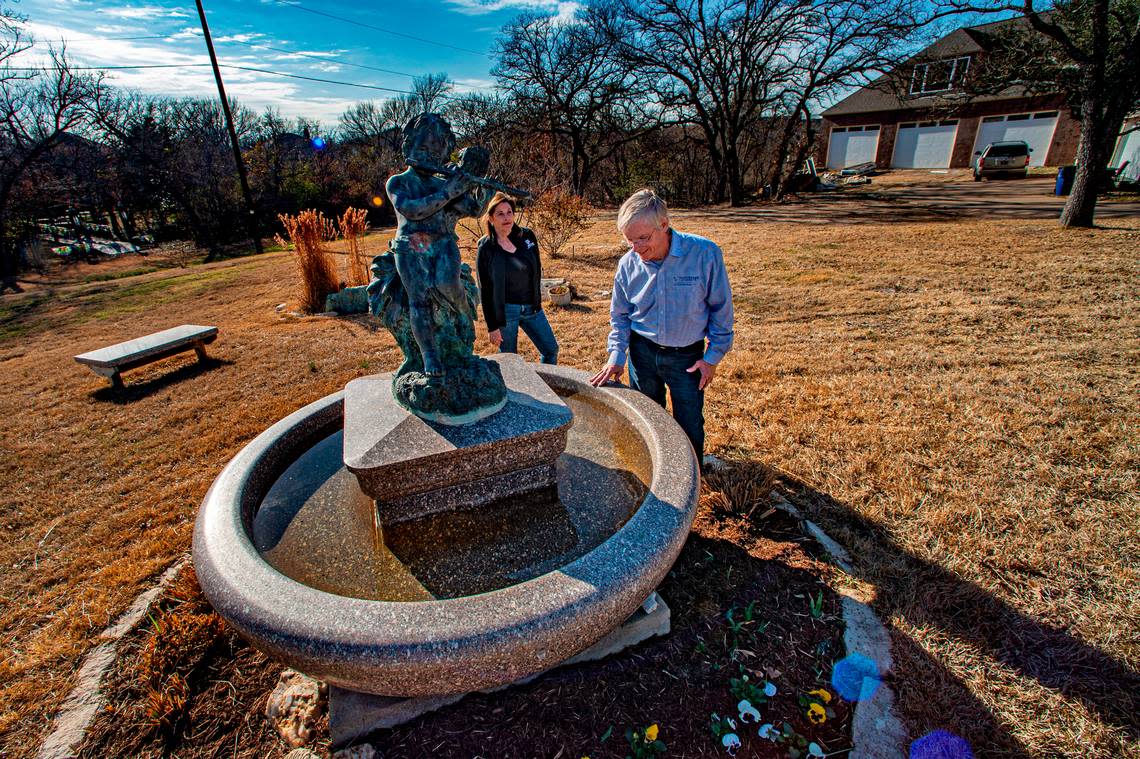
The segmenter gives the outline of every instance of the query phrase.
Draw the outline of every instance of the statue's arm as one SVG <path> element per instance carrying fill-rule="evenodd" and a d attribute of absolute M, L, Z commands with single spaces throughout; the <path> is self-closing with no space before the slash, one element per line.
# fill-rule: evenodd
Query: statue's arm
<path fill-rule="evenodd" d="M 473 191 L 466 194 L 456 205 L 463 216 L 478 217 L 482 215 L 486 210 L 487 206 L 494 194 L 494 190 L 481 186 L 477 186 Z"/>
<path fill-rule="evenodd" d="M 434 215 L 447 206 L 451 201 L 467 192 L 470 188 L 469 183 L 458 177 L 450 178 L 438 191 L 422 197 L 411 197 L 408 189 L 398 175 L 389 180 L 386 189 L 396 211 L 409 220 L 419 221 Z"/>

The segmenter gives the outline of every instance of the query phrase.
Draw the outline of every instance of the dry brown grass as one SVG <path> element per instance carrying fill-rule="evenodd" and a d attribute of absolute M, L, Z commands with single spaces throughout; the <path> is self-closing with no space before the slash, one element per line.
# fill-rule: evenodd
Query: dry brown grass
<path fill-rule="evenodd" d="M 876 607 L 892 628 L 901 711 L 915 737 L 939 725 L 963 733 L 984 756 L 1138 756 L 1136 669 L 1140 666 L 1140 444 L 1140 315 L 1140 220 L 1132 218 L 1098 231 L 1064 231 L 1050 222 L 1018 221 L 808 227 L 750 222 L 746 213 L 678 214 L 678 227 L 716 239 L 726 252 L 737 308 L 737 340 L 707 398 L 708 449 L 772 469 L 784 494 L 853 551 L 861 578 L 877 587 Z M 274 311 L 296 288 L 288 257 L 266 256 L 138 283 L 117 282 L 93 292 L 3 301 L 0 371 L 4 379 L 0 507 L 0 647 L 0 754 L 30 757 L 93 637 L 188 546 L 197 505 L 226 460 L 268 424 L 362 375 L 396 367 L 400 356 L 389 335 L 361 319 L 294 318 Z M 182 322 L 220 325 L 216 366 L 203 370 L 181 357 L 128 374 L 123 397 L 108 396 L 102 380 L 71 362 L 74 354 Z M 611 213 L 574 242 L 574 256 L 546 262 L 548 276 L 566 276 L 584 294 L 608 287 L 619 251 Z M 592 370 L 603 360 L 608 303 L 598 299 L 549 312 L 566 364 Z M 476 350 L 492 350 L 482 335 Z"/>

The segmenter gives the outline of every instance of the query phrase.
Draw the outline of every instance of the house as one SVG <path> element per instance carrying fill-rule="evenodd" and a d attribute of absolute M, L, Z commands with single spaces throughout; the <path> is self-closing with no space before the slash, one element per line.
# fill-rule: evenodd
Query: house
<path fill-rule="evenodd" d="M 1014 85 L 997 94 L 967 96 L 960 88 L 971 66 L 992 47 L 1000 27 L 1025 22 L 1019 18 L 958 29 L 941 38 L 899 67 L 822 112 L 824 121 L 820 144 L 826 145 L 826 167 L 836 169 L 873 161 L 879 168 L 969 168 L 975 151 L 998 140 L 1024 140 L 1032 147 L 1030 166 L 1053 166 L 1073 163 L 1080 135 L 1080 123 L 1074 120 L 1062 93 L 1032 95 Z"/>
<path fill-rule="evenodd" d="M 1109 166 L 1113 168 L 1123 167 L 1122 176 L 1135 182 L 1140 182 L 1140 112 L 1125 120 L 1112 157 Z"/>

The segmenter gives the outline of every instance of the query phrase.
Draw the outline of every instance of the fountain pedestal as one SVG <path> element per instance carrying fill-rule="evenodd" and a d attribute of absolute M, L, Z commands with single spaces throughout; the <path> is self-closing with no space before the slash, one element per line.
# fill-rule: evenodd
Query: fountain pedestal
<path fill-rule="evenodd" d="M 491 416 L 459 426 L 428 421 L 409 412 L 393 398 L 390 374 L 359 378 L 346 385 L 344 412 L 344 464 L 358 479 L 362 492 L 376 500 L 379 524 L 389 525 L 445 511 L 464 509 L 548 490 L 556 485 L 555 462 L 564 450 L 573 416 L 569 408 L 526 362 L 514 354 L 500 354 L 488 357 L 499 364 L 508 391 L 505 407 Z"/>

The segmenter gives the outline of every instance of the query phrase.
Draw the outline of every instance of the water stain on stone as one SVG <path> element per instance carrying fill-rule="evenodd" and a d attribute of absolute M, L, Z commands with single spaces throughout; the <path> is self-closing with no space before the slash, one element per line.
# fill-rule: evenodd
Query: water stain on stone
<path fill-rule="evenodd" d="M 651 472 L 649 453 L 635 431 L 608 411 L 603 403 L 580 394 L 562 398 L 575 414 L 564 453 L 557 459 L 558 486 L 521 499 L 510 499 L 466 511 L 443 513 L 379 529 L 374 503 L 361 492 L 354 476 L 343 467 L 343 432 L 337 431 L 301 455 L 271 487 L 253 520 L 254 545 L 272 567 L 301 583 L 338 595 L 378 600 L 409 601 L 459 597 L 506 587 L 554 570 L 589 552 L 614 534 L 631 517 L 647 493 Z"/>

